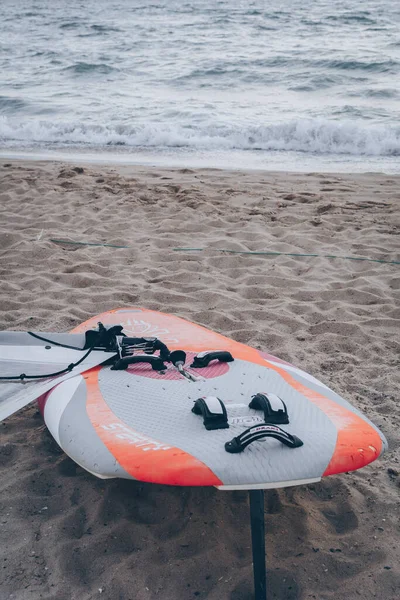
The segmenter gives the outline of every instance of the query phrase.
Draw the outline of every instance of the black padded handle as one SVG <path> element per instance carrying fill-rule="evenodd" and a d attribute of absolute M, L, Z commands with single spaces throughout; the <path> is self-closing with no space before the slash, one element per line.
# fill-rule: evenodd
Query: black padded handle
<path fill-rule="evenodd" d="M 125 370 L 128 366 L 132 364 L 145 363 L 151 364 L 153 370 L 158 371 L 163 371 L 167 369 L 166 365 L 165 365 L 160 357 L 151 356 L 147 355 L 137 355 L 131 356 L 124 357 L 118 360 L 111 368 L 111 370 Z"/>
<path fill-rule="evenodd" d="M 226 351 L 211 351 L 207 352 L 202 352 L 194 357 L 193 363 L 190 366 L 193 368 L 203 368 L 208 366 L 210 362 L 214 360 L 218 360 L 221 362 L 231 362 L 234 360 L 230 352 Z"/>
<path fill-rule="evenodd" d="M 288 433 L 276 425 L 266 424 L 261 424 L 252 426 L 241 434 L 225 444 L 225 450 L 230 453 L 241 453 L 250 443 L 269 437 L 274 438 L 290 448 L 294 448 L 301 447 L 304 443 L 296 436 Z"/>

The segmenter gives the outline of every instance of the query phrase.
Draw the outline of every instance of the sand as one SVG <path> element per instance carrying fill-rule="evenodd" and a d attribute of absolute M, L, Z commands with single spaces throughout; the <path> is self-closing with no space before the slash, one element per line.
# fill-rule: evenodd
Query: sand
<path fill-rule="evenodd" d="M 400 265 L 318 257 L 225 254 L 218 249 L 367 257 L 378 260 L 399 261 L 399 223 L 400 178 L 381 174 L 339 175 L 149 168 L 133 166 L 108 167 L 51 162 L 3 161 L 0 167 L 0 329 L 66 331 L 91 316 L 114 307 L 134 305 L 171 312 L 288 360 L 316 376 L 365 412 L 386 434 L 391 451 L 377 462 L 357 472 L 331 477 L 318 484 L 267 492 L 266 512 L 270 599 L 369 599 L 396 600 L 400 599 L 399 330 Z M 222 599 L 245 600 L 252 598 L 252 569 L 246 492 L 220 492 L 214 489 L 174 488 L 118 480 L 102 481 L 85 472 L 62 453 L 47 431 L 35 406 L 31 406 L 0 424 L 0 600 L 151 600 Z M 131 246 L 125 249 L 54 243 L 51 238 Z M 173 250 L 178 247 L 205 248 L 202 252 Z"/>

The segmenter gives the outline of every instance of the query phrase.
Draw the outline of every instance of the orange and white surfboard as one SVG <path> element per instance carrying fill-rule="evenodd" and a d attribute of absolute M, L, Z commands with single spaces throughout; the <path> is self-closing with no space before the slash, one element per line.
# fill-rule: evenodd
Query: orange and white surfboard
<path fill-rule="evenodd" d="M 127 336 L 157 337 L 171 349 L 186 351 L 186 377 L 170 362 L 162 372 L 152 370 L 151 364 L 141 363 L 129 365 L 125 370 L 114 370 L 108 365 L 99 365 L 69 377 L 51 389 L 40 401 L 46 424 L 56 441 L 71 458 L 88 471 L 101 478 L 118 477 L 180 486 L 215 486 L 221 489 L 256 489 L 281 487 L 317 481 L 323 476 L 358 469 L 378 458 L 387 446 L 384 436 L 360 411 L 312 376 L 290 364 L 177 317 L 141 308 L 124 308 L 110 311 L 92 318 L 72 331 L 79 335 L 101 322 L 106 326 L 121 324 Z M 226 444 L 235 439 L 245 439 L 245 431 L 258 432 L 265 430 L 266 416 L 262 410 L 248 407 L 252 398 L 259 393 L 284 403 L 289 423 L 276 426 L 286 434 L 302 441 L 302 445 L 291 447 L 268 435 L 254 435 L 255 439 L 240 452 L 227 452 Z M 208 399 L 215 408 L 217 399 L 221 400 L 225 409 L 225 423 L 222 428 L 206 429 L 202 415 L 191 411 L 198 398 Z M 228 351 L 234 360 L 229 362 L 211 361 L 206 367 L 189 367 L 195 356 L 206 351 Z"/>

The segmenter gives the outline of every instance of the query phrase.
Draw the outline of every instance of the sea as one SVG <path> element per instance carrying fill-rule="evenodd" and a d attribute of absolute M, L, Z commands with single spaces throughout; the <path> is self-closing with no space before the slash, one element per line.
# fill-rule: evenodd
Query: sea
<path fill-rule="evenodd" d="M 264 169 L 308 172 L 316 171 L 400 173 L 400 0 L 189 0 L 0 0 L 0 153 L 1 157 L 82 158 L 99 161 L 178 166 Z"/>

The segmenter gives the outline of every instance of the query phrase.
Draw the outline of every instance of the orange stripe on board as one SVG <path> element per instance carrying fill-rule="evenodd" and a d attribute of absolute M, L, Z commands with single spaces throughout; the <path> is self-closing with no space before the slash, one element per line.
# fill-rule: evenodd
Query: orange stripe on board
<path fill-rule="evenodd" d="M 126 471 L 137 480 L 162 484 L 188 486 L 214 486 L 223 485 L 222 481 L 203 463 L 191 455 L 178 448 L 169 446 L 136 432 L 119 419 L 110 409 L 106 403 L 99 388 L 98 375 L 101 367 L 96 367 L 84 374 L 88 391 L 86 407 L 87 413 L 99 437 L 121 466 Z"/>
<path fill-rule="evenodd" d="M 382 447 L 382 441 L 377 431 L 357 414 L 295 380 L 287 371 L 265 360 L 266 365 L 281 375 L 287 383 L 320 408 L 337 427 L 337 437 L 336 446 L 330 462 L 322 476 L 335 474 L 358 469 L 372 462 L 380 455 Z"/>
<path fill-rule="evenodd" d="M 92 327 L 96 327 L 100 319 L 105 325 L 122 324 L 129 335 L 139 335 L 160 337 L 171 350 L 180 349 L 196 352 L 207 350 L 227 350 L 232 352 L 236 358 L 245 360 L 265 366 L 265 361 L 259 354 L 257 350 L 235 341 L 215 332 L 209 330 L 204 327 L 175 316 L 155 311 L 133 307 L 124 309 L 115 309 L 92 318 L 73 329 L 71 333 L 81 333 Z M 141 323 L 147 324 L 154 329 L 142 330 Z M 127 324 L 126 320 L 130 320 L 138 322 Z"/>

